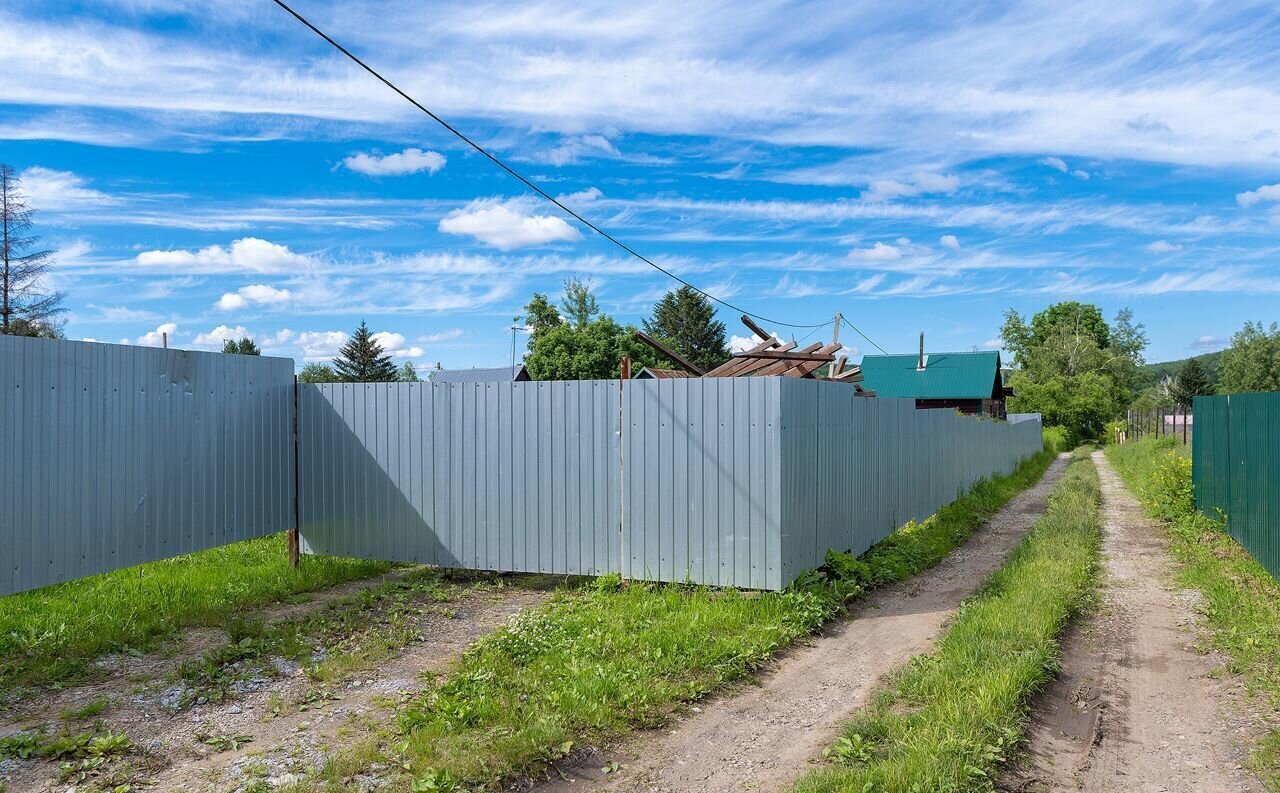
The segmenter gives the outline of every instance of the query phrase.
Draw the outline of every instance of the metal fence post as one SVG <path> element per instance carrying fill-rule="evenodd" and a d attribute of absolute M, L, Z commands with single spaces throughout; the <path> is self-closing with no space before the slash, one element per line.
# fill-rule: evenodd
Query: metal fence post
<path fill-rule="evenodd" d="M 626 485 L 625 474 L 625 417 L 624 404 L 625 384 L 631 374 L 631 361 L 629 357 L 624 355 L 620 363 L 619 390 L 619 411 L 618 415 L 619 427 L 619 458 L 618 462 L 619 478 L 619 573 L 624 583 L 627 578 L 625 541 L 625 511 L 626 507 L 625 496 Z"/>
<path fill-rule="evenodd" d="M 293 379 L 293 499 L 293 510 L 294 524 L 288 533 L 288 552 L 289 564 L 291 568 L 297 568 L 300 560 L 300 531 L 299 478 L 300 474 L 299 457 L 299 382 L 296 373 Z"/>

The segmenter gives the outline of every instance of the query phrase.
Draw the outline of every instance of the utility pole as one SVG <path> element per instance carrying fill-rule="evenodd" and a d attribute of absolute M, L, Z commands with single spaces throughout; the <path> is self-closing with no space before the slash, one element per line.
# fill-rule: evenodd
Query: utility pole
<path fill-rule="evenodd" d="M 839 333 L 843 317 L 842 312 L 837 311 L 834 318 L 834 326 L 833 331 L 832 344 L 835 345 L 839 343 Z"/>

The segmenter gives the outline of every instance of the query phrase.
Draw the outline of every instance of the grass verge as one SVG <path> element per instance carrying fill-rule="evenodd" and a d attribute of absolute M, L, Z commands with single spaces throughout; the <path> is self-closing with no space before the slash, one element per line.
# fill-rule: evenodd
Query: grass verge
<path fill-rule="evenodd" d="M 805 793 L 836 791 L 898 793 L 991 790 L 1000 765 L 1021 742 L 1029 696 L 1053 676 L 1059 654 L 1058 635 L 1070 619 L 1089 601 L 1095 589 L 1100 533 L 1098 480 L 1090 459 L 1077 452 L 1051 498 L 1047 512 L 977 594 L 961 606 L 934 653 L 918 656 L 897 672 L 828 751 L 832 765 L 809 772 L 797 782 L 796 790 Z"/>
<path fill-rule="evenodd" d="M 1172 438 L 1147 438 L 1133 443 L 1106 448 L 1106 455 L 1130 490 L 1137 496 L 1149 514 L 1164 521 L 1172 555 L 1181 563 L 1175 577 L 1180 586 L 1196 589 L 1204 596 L 1200 609 L 1210 628 L 1210 643 L 1228 659 L 1226 672 L 1240 676 L 1252 694 L 1264 698 L 1269 709 L 1280 707 L 1280 584 L 1225 531 L 1222 524 L 1195 511 L 1191 480 L 1191 463 L 1188 449 Z M 1280 790 L 1280 728 L 1264 737 L 1252 753 L 1250 765 L 1270 790 Z"/>
<path fill-rule="evenodd" d="M 288 566 L 284 535 L 280 534 L 116 571 L 0 598 L 0 702 L 17 686 L 56 685 L 89 675 L 94 658 L 109 652 L 139 652 L 154 649 L 185 627 L 196 625 L 217 625 L 246 608 L 271 603 L 293 595 L 387 572 L 393 566 L 384 562 L 316 556 L 305 558 L 297 570 Z"/>
<path fill-rule="evenodd" d="M 402 704 L 388 726 L 369 725 L 363 737 L 351 736 L 352 747 L 331 757 L 319 773 L 295 785 L 295 791 L 343 791 L 373 768 L 381 768 L 391 788 L 439 791 L 491 789 L 504 780 L 536 773 L 583 743 L 605 743 L 635 729 L 662 725 L 677 708 L 748 674 L 784 646 L 815 630 L 867 588 L 908 577 L 937 563 L 1018 492 L 1037 481 L 1055 456 L 1051 450 L 1027 461 L 1011 475 L 982 482 L 924 523 L 907 525 L 858 559 L 833 553 L 825 570 L 805 577 L 798 585 L 784 592 L 746 593 L 677 585 L 635 584 L 623 588 L 615 575 L 567 586 L 542 607 L 522 613 L 505 627 L 474 644 L 451 671 Z"/>

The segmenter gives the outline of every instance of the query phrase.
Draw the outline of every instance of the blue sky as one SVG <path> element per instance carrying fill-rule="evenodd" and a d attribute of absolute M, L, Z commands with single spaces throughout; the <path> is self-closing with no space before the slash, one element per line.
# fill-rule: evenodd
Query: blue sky
<path fill-rule="evenodd" d="M 1280 10 L 1272 3 L 939 3 L 922 9 L 878 3 L 438 3 L 297 1 L 296 7 L 415 96 L 597 223 L 703 289 L 779 322 L 817 324 L 841 311 L 883 348 L 910 352 L 921 329 L 933 351 L 993 347 L 1005 308 L 1031 313 L 1062 298 L 1095 301 L 1110 315 L 1128 305 L 1148 328 L 1152 361 L 1220 348 L 1246 319 L 1280 320 Z M 400 360 L 449 367 L 500 364 L 510 359 L 512 318 L 535 290 L 554 293 L 567 275 L 590 276 L 608 312 L 636 323 L 672 282 L 570 222 L 329 48 L 267 0 L 65 3 L 16 1 L 0 9 L 0 159 L 19 169 L 46 242 L 60 251 L 51 285 L 68 293 L 68 337 L 157 345 L 163 328 L 177 347 L 208 348 L 247 332 L 271 354 L 324 361 L 363 318 Z M 841 336 L 855 353 L 874 350 L 847 330 Z M 731 334 L 746 335 L 734 313 L 725 310 Z M 775 324 L 783 337 L 810 334 Z"/>

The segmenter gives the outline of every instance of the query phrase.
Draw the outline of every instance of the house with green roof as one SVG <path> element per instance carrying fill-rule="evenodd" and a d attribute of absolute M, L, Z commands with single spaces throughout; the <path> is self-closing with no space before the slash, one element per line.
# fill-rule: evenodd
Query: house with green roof
<path fill-rule="evenodd" d="M 953 409 L 967 414 L 1005 418 L 1005 399 L 1012 393 L 1005 388 L 1001 372 L 1001 359 L 998 351 L 924 353 L 922 340 L 920 355 L 865 355 L 862 360 L 863 387 L 884 398 L 910 398 L 915 400 L 917 409 Z"/>

